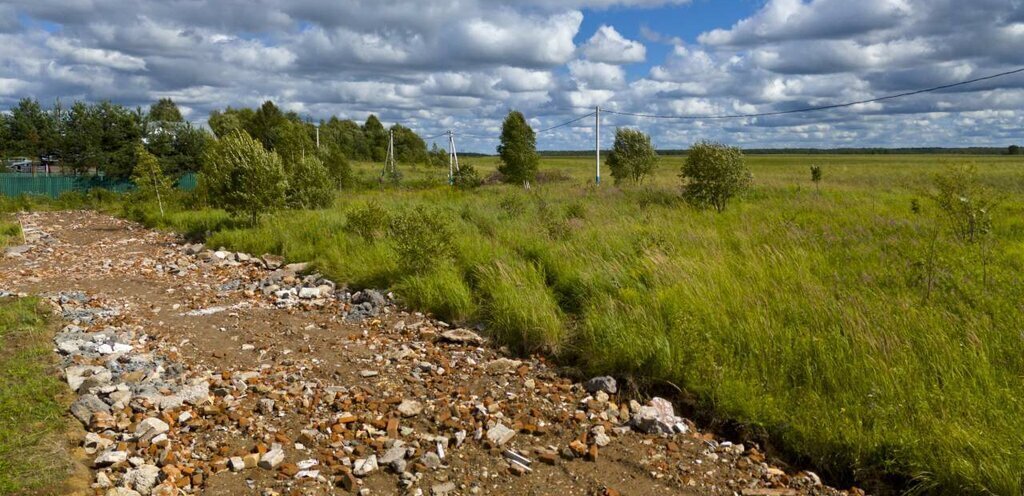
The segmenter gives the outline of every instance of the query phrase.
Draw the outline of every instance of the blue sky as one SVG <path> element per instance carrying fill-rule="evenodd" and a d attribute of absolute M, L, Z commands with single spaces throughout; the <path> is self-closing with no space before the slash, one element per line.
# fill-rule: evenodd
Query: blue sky
<path fill-rule="evenodd" d="M 362 121 L 373 112 L 386 123 L 399 122 L 427 136 L 454 129 L 464 150 L 493 152 L 500 122 L 509 109 L 521 110 L 537 130 L 566 121 L 598 105 L 610 110 L 694 117 L 765 112 L 859 100 L 978 77 L 1024 66 L 1024 0 L 618 0 L 343 0 L 259 0 L 196 0 L 188 2 L 97 0 L 14 0 L 0 4 L 0 110 L 27 96 L 43 101 L 108 100 L 135 107 L 169 96 L 179 104 L 188 119 L 202 125 L 212 110 L 229 106 L 255 106 L 268 99 L 315 120 L 337 116 Z M 951 91 L 812 114 L 729 120 L 670 121 L 605 114 L 602 139 L 609 140 L 618 126 L 640 127 L 659 148 L 684 148 L 703 138 L 749 147 L 998 146 L 1024 142 L 1024 76 L 1019 75 Z M 541 149 L 583 149 L 593 141 L 591 118 L 537 137 Z"/>

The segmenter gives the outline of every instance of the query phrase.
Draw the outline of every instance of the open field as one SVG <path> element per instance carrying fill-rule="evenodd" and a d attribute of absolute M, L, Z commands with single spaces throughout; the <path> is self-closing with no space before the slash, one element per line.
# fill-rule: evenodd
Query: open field
<path fill-rule="evenodd" d="M 390 287 L 412 306 L 451 320 L 486 323 L 489 332 L 523 352 L 550 352 L 589 374 L 610 373 L 651 385 L 673 384 L 685 390 L 699 411 L 746 434 L 771 439 L 773 446 L 839 482 L 882 483 L 934 493 L 1022 493 L 1024 412 L 1024 357 L 1022 353 L 1024 241 L 1024 161 L 1008 157 L 874 156 L 775 156 L 749 157 L 755 178 L 753 191 L 722 214 L 693 210 L 679 199 L 677 173 L 682 157 L 663 158 L 657 176 L 640 187 L 591 186 L 592 158 L 545 158 L 540 169 L 547 179 L 529 190 L 494 184 L 472 192 L 449 191 L 442 171 L 404 167 L 405 187 L 343 192 L 329 211 L 285 212 L 264 218 L 256 228 L 242 226 L 218 211 L 174 211 L 162 220 L 154 208 L 134 206 L 125 212 L 155 225 L 207 237 L 207 244 L 255 253 L 276 252 L 294 260 L 310 260 L 326 275 L 357 287 Z M 935 206 L 926 199 L 933 174 L 964 160 L 977 164 L 982 180 L 1003 196 L 990 241 L 966 245 L 950 236 Z M 388 222 L 427 227 L 402 230 L 400 240 L 389 237 Z M 810 164 L 825 167 L 820 191 L 810 182 Z M 487 175 L 495 159 L 465 159 Z M 364 179 L 374 178 L 377 167 L 363 164 L 357 170 Z"/>

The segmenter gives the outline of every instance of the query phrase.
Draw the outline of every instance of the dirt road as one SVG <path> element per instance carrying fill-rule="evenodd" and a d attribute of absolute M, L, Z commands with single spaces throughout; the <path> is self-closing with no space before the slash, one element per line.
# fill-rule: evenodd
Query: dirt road
<path fill-rule="evenodd" d="M 173 236 L 93 212 L 22 213 L 29 245 L 0 260 L 0 292 L 36 294 L 48 299 L 67 324 L 54 342 L 65 376 L 79 398 L 70 410 L 89 432 L 76 452 L 92 470 L 92 486 L 98 494 L 318 494 L 322 493 L 580 495 L 605 494 L 851 494 L 823 486 L 812 473 L 785 473 L 767 464 L 759 451 L 696 432 L 691 422 L 671 416 L 663 402 L 629 401 L 608 380 L 579 385 L 539 358 L 509 357 L 475 334 L 396 307 L 388 296 L 373 291 L 353 294 L 299 265 L 284 265 L 278 260 L 184 245 Z"/>

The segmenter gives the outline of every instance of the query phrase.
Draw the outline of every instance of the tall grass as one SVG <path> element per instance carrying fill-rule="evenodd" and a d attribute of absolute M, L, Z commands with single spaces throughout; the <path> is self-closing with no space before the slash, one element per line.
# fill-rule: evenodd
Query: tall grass
<path fill-rule="evenodd" d="M 186 232 L 210 232 L 208 244 L 257 253 L 278 252 L 293 260 L 311 260 L 319 271 L 355 286 L 391 287 L 411 305 L 457 321 L 482 321 L 496 338 L 523 352 L 548 351 L 592 374 L 609 373 L 653 382 L 668 381 L 692 393 L 704 411 L 768 435 L 776 446 L 837 482 L 883 487 L 883 483 L 928 493 L 1021 494 L 1024 469 L 1024 222 L 1024 165 L 1019 158 L 976 158 L 983 180 L 1007 195 L 987 250 L 954 240 L 924 198 L 931 174 L 955 159 L 929 156 L 769 156 L 752 158 L 755 189 L 722 214 L 693 210 L 678 200 L 678 158 L 666 158 L 650 185 L 634 189 L 588 186 L 589 160 L 549 159 L 542 166 L 562 180 L 535 185 L 532 191 L 492 185 L 473 192 L 450 191 L 431 178 L 444 172 L 415 170 L 416 188 L 374 188 L 342 193 L 332 210 L 274 214 L 255 227 L 233 226 L 223 213 L 178 211 L 152 223 Z M 367 204 L 376 204 L 386 216 L 419 210 L 444 217 L 452 252 L 427 271 L 410 272 L 394 239 L 385 232 L 370 237 L 349 226 Z M 807 173 L 811 161 L 826 169 L 819 192 Z M 494 164 L 477 159 L 481 170 Z M 910 209 L 915 198 L 924 210 Z"/>

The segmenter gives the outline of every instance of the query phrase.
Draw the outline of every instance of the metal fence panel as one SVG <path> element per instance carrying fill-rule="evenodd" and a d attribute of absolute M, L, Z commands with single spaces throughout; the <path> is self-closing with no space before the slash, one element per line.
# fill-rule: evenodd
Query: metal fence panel
<path fill-rule="evenodd" d="M 37 195 L 55 198 L 66 192 L 77 191 L 83 192 L 93 189 L 104 189 L 115 192 L 122 193 L 132 190 L 134 186 L 130 181 L 106 178 L 101 176 L 82 176 L 55 174 L 46 175 L 41 173 L 36 175 L 13 173 L 0 173 L 0 195 L 4 196 Z M 177 186 L 180 190 L 189 191 L 194 190 L 196 186 L 196 174 L 186 174 L 179 179 Z"/>

